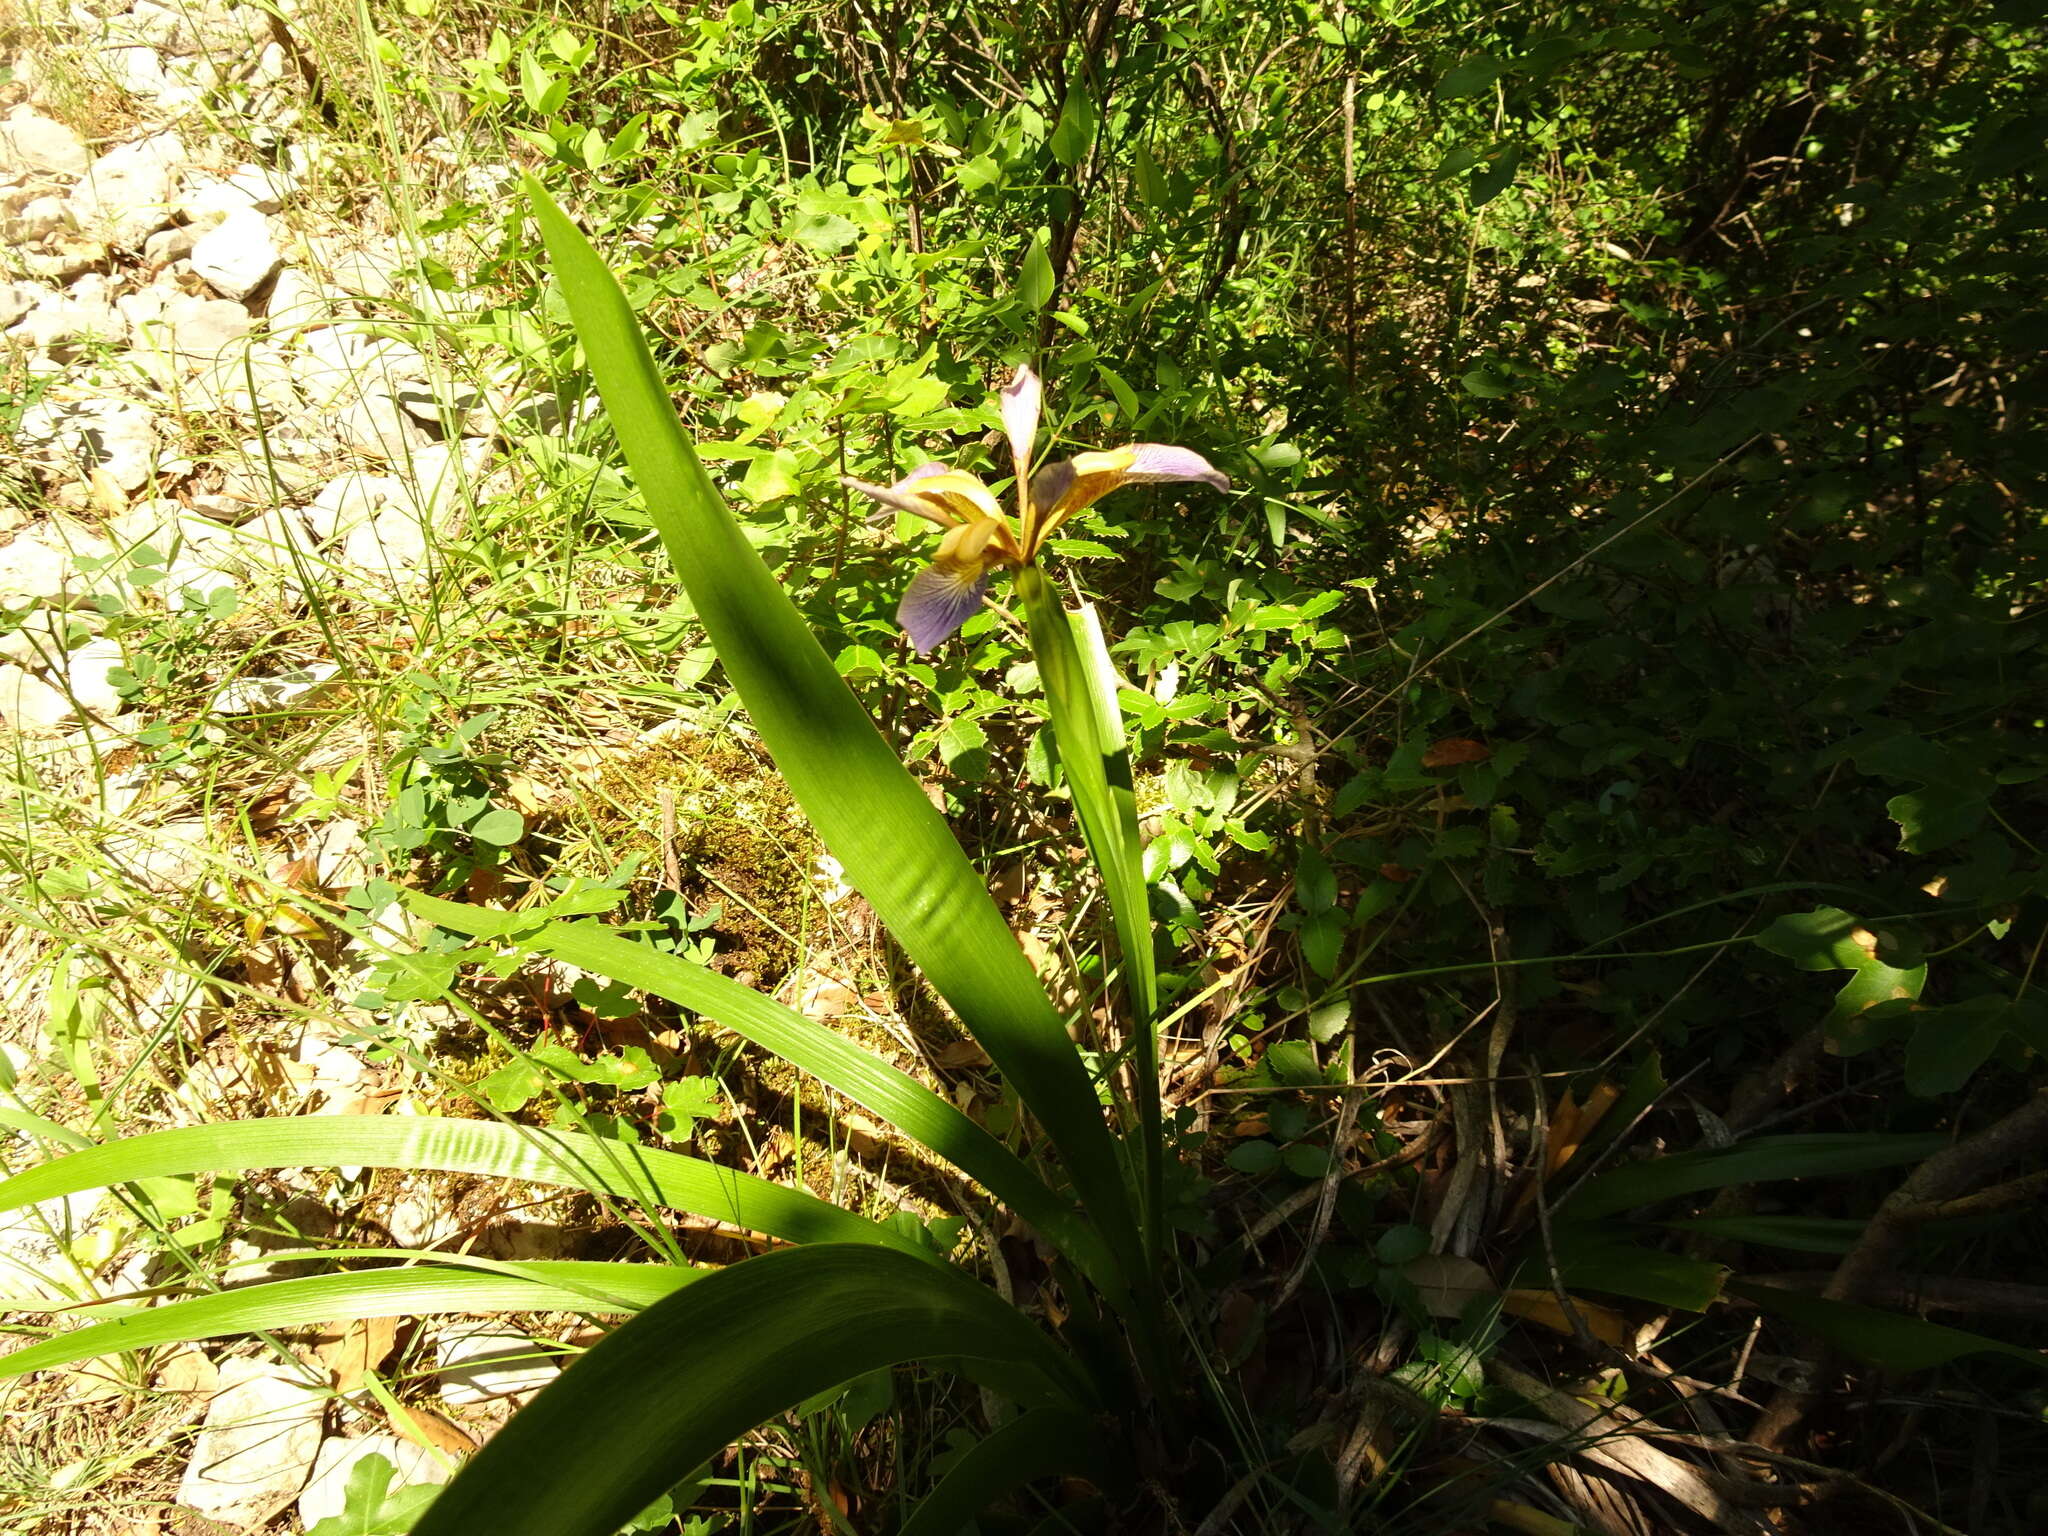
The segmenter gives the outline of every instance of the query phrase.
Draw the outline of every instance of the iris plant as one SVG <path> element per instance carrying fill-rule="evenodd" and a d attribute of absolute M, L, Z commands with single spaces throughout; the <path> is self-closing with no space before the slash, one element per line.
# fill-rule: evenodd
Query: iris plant
<path fill-rule="evenodd" d="M 931 565 L 912 580 L 899 606 L 896 619 L 920 653 L 927 653 L 958 631 L 979 606 L 994 571 L 1001 566 L 1030 567 L 1049 538 L 1067 518 L 1125 484 L 1200 482 L 1228 491 L 1230 480 L 1191 449 L 1147 442 L 1082 453 L 1031 472 L 1042 405 L 1042 383 L 1028 366 L 1021 366 L 1000 396 L 1000 411 L 1011 454 L 1017 492 L 1016 518 L 1006 515 L 994 493 L 972 472 L 928 462 L 886 487 L 847 477 L 845 484 L 884 505 L 924 518 L 945 531 Z"/>

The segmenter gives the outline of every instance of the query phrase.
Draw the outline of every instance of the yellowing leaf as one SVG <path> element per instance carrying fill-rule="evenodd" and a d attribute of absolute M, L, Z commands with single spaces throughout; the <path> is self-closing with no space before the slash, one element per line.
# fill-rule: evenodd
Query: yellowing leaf
<path fill-rule="evenodd" d="M 1501 1295 L 1502 1312 L 1539 1324 L 1562 1335 L 1575 1336 L 1575 1329 L 1555 1294 L 1549 1290 L 1512 1289 Z M 1596 1338 L 1617 1349 L 1630 1350 L 1634 1345 L 1634 1328 L 1623 1315 L 1611 1307 L 1573 1297 L 1572 1304 L 1589 1332 Z"/>

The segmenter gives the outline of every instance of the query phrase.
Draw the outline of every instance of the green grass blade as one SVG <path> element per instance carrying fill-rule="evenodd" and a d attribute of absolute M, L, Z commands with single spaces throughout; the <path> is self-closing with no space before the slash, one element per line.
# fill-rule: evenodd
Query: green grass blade
<path fill-rule="evenodd" d="M 1080 1386 L 1053 1343 L 1012 1308 L 965 1276 L 885 1250 L 828 1245 L 776 1252 L 712 1273 L 625 1323 L 544 1390 L 473 1458 L 414 1529 L 415 1536 L 609 1536 L 688 1473 L 749 1429 L 800 1401 L 862 1373 L 915 1359 L 955 1356 L 1021 1365 L 1037 1373 L 1044 1401 L 1074 1405 Z"/>
<path fill-rule="evenodd" d="M 1153 933 L 1127 751 L 1108 657 L 1091 617 L 1085 615 L 1080 638 L 1052 583 L 1035 566 L 1020 572 L 1016 583 L 1025 605 L 1033 649 L 1050 710 L 1056 754 L 1070 790 L 1084 840 L 1103 884 L 1117 937 L 1128 1001 L 1142 1173 L 1144 1237 L 1148 1254 L 1157 1255 L 1163 1238 L 1161 1134 L 1156 1028 L 1157 988 Z"/>
<path fill-rule="evenodd" d="M 1127 1271 L 1142 1269 L 1142 1247 L 1116 1149 L 1085 1068 L 990 894 L 931 803 L 892 752 L 725 507 L 681 428 L 633 311 L 603 261 L 530 177 L 526 189 L 603 403 L 649 513 L 731 682 L 804 812 L 894 937 L 959 1016 L 1058 1146 L 1076 1188 Z"/>
<path fill-rule="evenodd" d="M 701 966 L 607 930 L 596 923 L 553 921 L 535 930 L 531 919 L 409 892 L 406 903 L 413 912 L 451 930 L 480 937 L 503 939 L 693 1010 L 793 1064 L 884 1119 L 967 1174 L 1098 1279 L 1103 1278 L 1108 1256 L 1098 1235 L 1016 1155 L 953 1104 L 855 1043 L 752 989 Z"/>
<path fill-rule="evenodd" d="M 535 1260 L 499 1271 L 437 1266 L 390 1268 L 290 1279 L 172 1302 L 109 1320 L 94 1322 L 0 1358 L 0 1379 L 109 1354 L 191 1341 L 375 1317 L 477 1312 L 636 1311 L 659 1301 L 700 1276 L 698 1271 L 671 1266 Z"/>
<path fill-rule="evenodd" d="M 1728 1289 L 1769 1312 L 1783 1317 L 1851 1357 L 1891 1370 L 1914 1371 L 1929 1369 L 1967 1355 L 1996 1354 L 2022 1362 L 2036 1371 L 2048 1370 L 2048 1356 L 2037 1350 L 2001 1341 L 1968 1331 L 1933 1323 L 1922 1318 L 1814 1296 L 1763 1283 L 1731 1282 Z"/>
<path fill-rule="evenodd" d="M 0 1182 L 0 1212 L 78 1192 L 155 1177 L 289 1167 L 373 1166 L 469 1173 L 584 1190 L 724 1221 L 791 1241 L 880 1244 L 919 1254 L 916 1242 L 807 1194 L 694 1158 L 573 1133 L 433 1117 L 319 1117 L 264 1119 L 153 1132 L 71 1153 Z"/>
<path fill-rule="evenodd" d="M 1089 1418 L 1056 1407 L 1032 1409 L 993 1432 L 963 1455 L 898 1528 L 898 1536 L 954 1536 L 968 1528 L 978 1514 L 1009 1493 L 1036 1479 L 1064 1474 L 1080 1474 L 1099 1484 L 1106 1481 L 1111 1470 L 1104 1465 L 1101 1433 Z"/>
<path fill-rule="evenodd" d="M 1568 1198 L 1561 1214 L 1580 1223 L 1680 1195 L 1745 1183 L 1846 1174 L 1920 1161 L 1949 1143 L 1942 1134 L 1818 1133 L 1753 1139 L 1727 1149 L 1699 1151 L 1656 1158 L 1596 1176 Z"/>

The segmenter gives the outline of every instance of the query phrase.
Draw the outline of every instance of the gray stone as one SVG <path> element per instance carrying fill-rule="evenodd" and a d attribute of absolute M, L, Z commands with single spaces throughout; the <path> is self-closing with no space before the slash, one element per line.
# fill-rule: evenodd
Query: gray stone
<path fill-rule="evenodd" d="M 85 575 L 79 569 L 80 562 L 111 555 L 113 546 L 67 519 L 57 518 L 26 529 L 0 549 L 0 606 L 17 609 L 36 603 L 66 606 L 79 602 L 106 583 L 104 578 Z"/>
<path fill-rule="evenodd" d="M 313 552 L 301 521 L 292 513 L 276 511 L 233 527 L 195 514 L 174 503 L 159 501 L 145 504 L 109 522 L 109 529 L 129 547 L 146 545 L 165 557 L 166 576 L 157 589 L 171 602 L 188 590 L 205 596 L 226 586 L 256 595 L 295 598 L 303 594 L 298 567 Z"/>
<path fill-rule="evenodd" d="M 359 471 L 353 471 L 337 477 L 323 488 L 303 512 L 316 541 L 325 544 L 374 519 L 386 505 L 404 500 L 407 494 L 406 484 L 396 477 Z"/>
<path fill-rule="evenodd" d="M 18 323 L 47 298 L 54 296 L 54 290 L 39 284 L 26 282 L 0 282 L 0 330 L 6 330 Z"/>
<path fill-rule="evenodd" d="M 0 163 L 7 171 L 70 177 L 83 175 L 91 163 L 91 155 L 81 138 L 68 127 L 25 106 L 16 108 L 0 127 Z"/>
<path fill-rule="evenodd" d="M 329 260 L 329 274 L 333 282 L 348 293 L 373 298 L 387 297 L 393 290 L 393 271 L 401 264 L 394 252 L 377 252 L 354 249 L 335 253 Z"/>
<path fill-rule="evenodd" d="M 210 363 L 203 365 L 184 390 L 186 403 L 195 408 L 229 413 L 255 421 L 266 418 L 275 420 L 300 410 L 300 401 L 289 361 L 278 349 L 262 341 L 234 345 Z"/>
<path fill-rule="evenodd" d="M 232 1360 L 220 1368 L 221 1389 L 212 1400 L 179 1486 L 178 1502 L 202 1514 L 247 1528 L 266 1522 L 301 1491 L 313 1469 L 322 1439 L 323 1402 L 303 1378 L 265 1361 Z"/>
<path fill-rule="evenodd" d="M 58 664 L 66 652 L 90 639 L 97 632 L 98 618 L 87 611 L 38 608 L 20 619 L 17 627 L 0 636 L 0 658 L 31 668 L 47 668 Z"/>
<path fill-rule="evenodd" d="M 144 260 L 154 267 L 161 268 L 174 262 L 187 259 L 203 231 L 190 225 L 180 225 L 157 231 L 146 239 L 143 246 Z"/>
<path fill-rule="evenodd" d="M 300 185 L 298 176 L 288 169 L 280 167 L 269 167 L 250 162 L 242 162 L 230 171 L 225 179 L 228 185 L 242 192 L 259 212 L 270 214 L 279 213 L 287 201 L 298 194 Z"/>
<path fill-rule="evenodd" d="M 109 29 L 114 37 L 134 44 L 156 48 L 172 55 L 188 55 L 199 49 L 198 35 L 180 10 L 158 4 L 153 0 L 137 0 L 128 14 L 111 19 Z"/>
<path fill-rule="evenodd" d="M 44 398 L 28 408 L 20 422 L 20 445 L 37 452 L 45 463 L 82 481 L 95 468 L 103 469 L 123 491 L 135 491 L 148 482 L 157 446 L 152 412 L 140 403 L 112 398 L 60 401 Z"/>
<path fill-rule="evenodd" d="M 257 206 L 257 199 L 241 186 L 219 176 L 203 175 L 187 183 L 174 204 L 174 213 L 189 224 L 208 229 L 221 223 L 234 214 L 265 212 Z"/>
<path fill-rule="evenodd" d="M 9 663 L 0 665 L 0 724 L 23 735 L 48 735 L 63 729 L 75 717 L 72 702 L 59 690 L 23 668 Z"/>
<path fill-rule="evenodd" d="M 320 691 L 340 672 L 337 663 L 317 662 L 274 676 L 235 678 L 217 691 L 210 706 L 218 716 L 265 713 L 280 711 Z M 316 1038 L 310 1034 L 302 1036 L 302 1047 L 295 1047 L 294 1061 L 313 1061 L 315 1048 L 305 1043 Z M 363 1069 L 359 1058 L 349 1058 L 356 1063 L 344 1086 L 361 1077 Z"/>
<path fill-rule="evenodd" d="M 72 215 L 80 228 L 94 238 L 125 249 L 138 249 L 147 237 L 168 223 L 176 173 L 186 160 L 185 146 L 175 133 L 164 132 L 118 147 L 94 160 L 71 199 Z"/>
<path fill-rule="evenodd" d="M 113 346 L 125 340 L 128 328 L 125 318 L 99 292 L 104 286 L 103 278 L 97 288 L 78 298 L 69 292 L 44 299 L 21 323 L 17 333 L 38 349 L 46 352 L 73 351 L 94 345 Z M 82 287 L 98 274 L 88 274 L 76 285 Z"/>
<path fill-rule="evenodd" d="M 215 291 L 232 300 L 246 299 L 263 287 L 283 264 L 267 218 L 249 207 L 227 215 L 220 224 L 200 236 L 189 257 L 193 268 Z"/>
<path fill-rule="evenodd" d="M 440 1397 L 452 1405 L 474 1405 L 502 1398 L 526 1396 L 547 1386 L 559 1373 L 555 1355 L 522 1335 L 499 1331 L 481 1330 L 445 1335 L 436 1343 Z"/>
<path fill-rule="evenodd" d="M 428 369 L 417 349 L 387 337 L 364 336 L 356 325 L 330 325 L 306 331 L 299 339 L 300 361 L 293 373 L 309 401 L 322 406 L 340 405 L 374 391 L 391 397 L 396 408 L 395 390 L 413 385 Z"/>
<path fill-rule="evenodd" d="M 461 436 L 488 436 L 491 430 L 482 392 L 473 386 L 457 382 L 435 385 L 421 383 L 403 384 L 394 392 L 401 406 L 417 419 L 431 426 L 442 427 L 451 424 Z"/>
<path fill-rule="evenodd" d="M 82 239 L 66 239 L 56 242 L 54 249 L 30 250 L 19 253 L 20 264 L 32 278 L 62 284 L 107 263 L 109 256 L 106 244 Z"/>
<path fill-rule="evenodd" d="M 153 48 L 141 45 L 107 47 L 101 50 L 99 57 L 111 82 L 128 95 L 163 105 L 166 96 L 175 92 L 177 84 L 167 72 L 163 57 Z"/>
<path fill-rule="evenodd" d="M 296 267 L 286 266 L 278 273 L 267 300 L 266 312 L 273 336 L 290 329 L 326 325 L 334 318 L 335 305 L 326 288 Z"/>
<path fill-rule="evenodd" d="M 330 1438 L 321 1446 L 311 1479 L 298 1499 L 297 1511 L 301 1524 L 309 1530 L 323 1520 L 340 1516 L 345 1508 L 347 1482 L 359 1463 L 371 1455 L 381 1456 L 395 1469 L 390 1488 L 446 1483 L 449 1473 L 441 1459 L 427 1446 L 386 1434 L 349 1440 Z"/>
<path fill-rule="evenodd" d="M 367 391 L 335 412 L 332 426 L 343 443 L 369 456 L 400 461 L 426 446 L 431 440 L 424 426 L 403 408 L 395 394 L 382 388 Z"/>
<path fill-rule="evenodd" d="M 183 364 L 205 364 L 226 356 L 238 357 L 242 349 L 237 345 L 254 327 L 254 322 L 242 305 L 226 300 L 181 296 L 166 301 L 155 317 L 136 326 L 137 345 L 158 351 Z"/>
<path fill-rule="evenodd" d="M 6 238 L 15 244 L 30 244 L 44 241 L 64 231 L 68 225 L 68 214 L 65 200 L 53 194 L 46 194 L 28 199 L 4 221 Z"/>
<path fill-rule="evenodd" d="M 62 689 L 70 698 L 78 712 L 104 719 L 119 713 L 123 698 L 107 676 L 111 670 L 125 666 L 126 659 L 118 642 L 105 638 L 94 638 L 66 655 L 63 662 L 64 678 Z"/>
<path fill-rule="evenodd" d="M 78 1273 L 66 1254 L 67 1244 L 98 1226 L 95 1214 L 101 1198 L 99 1190 L 67 1196 L 0 1213 L 0 1291 L 15 1298 L 40 1297 L 65 1306 L 76 1302 Z M 0 668 L 0 716 L 5 714 L 5 668 Z"/>

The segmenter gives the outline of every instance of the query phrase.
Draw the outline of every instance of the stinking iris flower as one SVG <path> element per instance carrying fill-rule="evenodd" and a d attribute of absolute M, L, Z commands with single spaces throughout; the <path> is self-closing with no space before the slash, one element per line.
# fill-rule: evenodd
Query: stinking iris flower
<path fill-rule="evenodd" d="M 912 580 L 899 606 L 896 620 L 922 655 L 956 633 L 980 605 L 994 570 L 1006 565 L 1021 568 L 1032 564 L 1048 539 L 1069 517 L 1125 484 L 1200 482 L 1228 491 L 1230 480 L 1191 449 L 1147 442 L 1082 453 L 1031 472 L 1042 405 L 1042 383 L 1028 366 L 1021 366 L 1000 396 L 1001 416 L 1011 453 L 1018 503 L 1014 522 L 974 473 L 927 462 L 887 487 L 848 477 L 842 483 L 884 505 L 924 518 L 945 531 L 931 564 Z"/>

